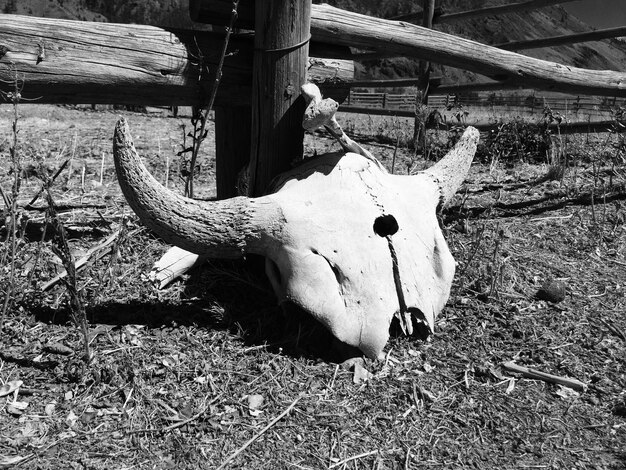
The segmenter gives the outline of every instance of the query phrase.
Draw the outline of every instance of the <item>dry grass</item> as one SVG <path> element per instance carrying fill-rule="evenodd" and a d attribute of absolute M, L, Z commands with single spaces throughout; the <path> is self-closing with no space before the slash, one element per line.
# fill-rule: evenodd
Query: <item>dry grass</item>
<path fill-rule="evenodd" d="M 259 261 L 210 263 L 164 291 L 155 290 L 145 276 L 166 246 L 138 226 L 116 187 L 110 155 L 111 135 L 116 114 L 45 106 L 23 106 L 20 137 L 25 158 L 44 157 L 53 170 L 72 155 L 72 174 L 58 177 L 65 183 L 52 186 L 56 201 L 80 207 L 60 214 L 76 256 L 98 244 L 127 221 L 127 236 L 119 238 L 112 252 L 93 262 L 77 275 L 89 322 L 94 361 L 85 368 L 81 361 L 81 335 L 72 324 L 62 285 L 43 293 L 39 287 L 63 268 L 36 229 L 44 216 L 32 210 L 18 250 L 16 308 L 7 314 L 0 337 L 0 385 L 23 381 L 18 393 L 0 398 L 0 465 L 22 468 L 54 469 L 159 468 L 276 468 L 398 469 L 417 468 L 579 468 L 622 469 L 626 464 L 626 212 L 624 205 L 624 165 L 600 157 L 614 147 L 605 136 L 584 136 L 569 147 L 583 157 L 558 180 L 544 179 L 549 163 L 506 166 L 501 163 L 473 166 L 466 191 L 444 215 L 445 233 L 459 266 L 450 302 L 439 319 L 435 336 L 426 342 L 398 336 L 389 342 L 387 360 L 361 363 L 371 376 L 361 383 L 362 365 L 342 365 L 326 331 L 298 312 L 285 316 L 277 307 Z M 135 114 L 129 117 L 138 146 L 157 178 L 164 178 L 166 157 L 172 162 L 170 187 L 182 188 L 174 158 L 184 119 Z M 508 360 L 557 375 L 575 378 L 589 385 L 584 393 L 506 373 L 499 365 Z M 395 152 L 399 168 L 410 169 L 426 165 L 401 147 L 375 146 L 370 148 L 389 166 Z M 535 293 L 548 277 L 567 284 L 566 300 L 556 305 L 535 299 Z M 204 159 L 200 188 L 208 195 L 213 189 L 212 154 Z M 307 150 L 321 152 L 334 146 L 328 140 L 307 138 Z M 23 180 L 22 195 L 26 202 L 40 186 L 36 178 Z M 99 186 L 101 158 L 105 152 L 103 185 Z M 8 142 L 0 144 L 4 163 Z"/>

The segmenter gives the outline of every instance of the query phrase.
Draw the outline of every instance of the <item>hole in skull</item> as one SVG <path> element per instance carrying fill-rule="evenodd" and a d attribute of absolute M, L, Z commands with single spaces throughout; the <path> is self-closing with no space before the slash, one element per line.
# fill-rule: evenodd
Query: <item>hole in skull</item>
<path fill-rule="evenodd" d="M 373 228 L 375 233 L 381 237 L 393 235 L 399 230 L 399 226 L 397 221 L 393 215 L 387 214 L 388 215 L 383 215 L 376 218 L 374 224 Z"/>

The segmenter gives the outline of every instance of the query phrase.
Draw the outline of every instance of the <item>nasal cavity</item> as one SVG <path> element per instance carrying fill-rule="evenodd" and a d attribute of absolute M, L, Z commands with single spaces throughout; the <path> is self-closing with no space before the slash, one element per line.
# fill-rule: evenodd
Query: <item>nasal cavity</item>
<path fill-rule="evenodd" d="M 387 214 L 389 215 L 383 215 L 376 218 L 374 224 L 373 228 L 375 233 L 381 237 L 393 235 L 399 230 L 399 226 L 397 221 L 393 215 Z"/>

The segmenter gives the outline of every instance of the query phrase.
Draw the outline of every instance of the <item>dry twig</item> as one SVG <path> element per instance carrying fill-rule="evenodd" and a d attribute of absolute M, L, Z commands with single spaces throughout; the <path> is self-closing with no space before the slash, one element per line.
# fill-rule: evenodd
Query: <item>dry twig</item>
<path fill-rule="evenodd" d="M 587 385 L 580 381 L 573 379 L 557 376 L 515 364 L 515 363 L 511 361 L 502 364 L 503 368 L 508 371 L 522 374 L 525 377 L 533 379 L 540 380 L 550 383 L 562 385 L 578 391 L 584 391 L 587 387 Z"/>
<path fill-rule="evenodd" d="M 111 249 L 111 245 L 115 242 L 123 229 L 119 229 L 102 242 L 97 245 L 90 248 L 86 254 L 82 258 L 75 262 L 75 268 L 77 272 L 88 263 L 89 260 L 95 255 L 96 259 L 100 258 L 108 253 Z M 67 277 L 67 269 L 46 283 L 40 289 L 45 292 L 54 286 L 60 281 Z M 133 234 L 140 230 L 135 230 L 132 234 Z"/>
<path fill-rule="evenodd" d="M 265 427 L 249 440 L 244 444 L 236 451 L 227 458 L 216 470 L 220 470 L 224 468 L 248 447 L 259 438 L 285 416 L 290 412 L 302 397 L 300 394 L 286 409 L 275 418 Z"/>

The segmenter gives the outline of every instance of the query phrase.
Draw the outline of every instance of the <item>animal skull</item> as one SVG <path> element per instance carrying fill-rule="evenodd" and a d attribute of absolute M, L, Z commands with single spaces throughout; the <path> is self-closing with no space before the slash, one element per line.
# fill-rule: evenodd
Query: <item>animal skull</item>
<path fill-rule="evenodd" d="M 121 188 L 130 205 L 146 225 L 168 242 L 197 254 L 217 258 L 240 258 L 251 252 L 266 257 L 266 271 L 280 303 L 290 302 L 309 312 L 343 342 L 359 348 L 369 357 L 378 358 L 388 340 L 390 323 L 396 314 L 407 333 L 412 333 L 412 315 L 423 320 L 430 330 L 448 298 L 455 269 L 454 261 L 441 232 L 436 216 L 437 208 L 450 200 L 467 173 L 476 148 L 479 132 L 469 127 L 460 141 L 446 157 L 428 170 L 415 175 L 390 175 L 380 165 L 360 152 L 334 153 L 312 158 L 276 179 L 270 194 L 256 198 L 239 197 L 218 201 L 197 201 L 180 196 L 161 186 L 146 170 L 134 148 L 126 121 L 122 118 L 116 125 L 113 147 L 116 169 Z M 309 97 L 313 107 L 320 103 L 319 97 Z"/>

